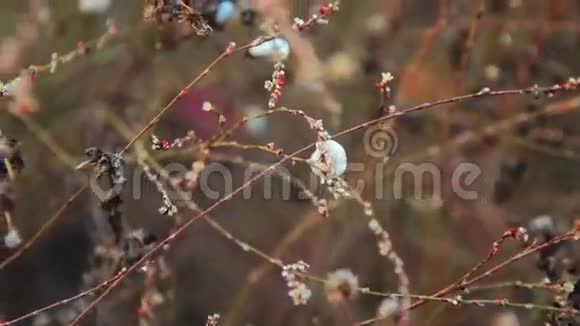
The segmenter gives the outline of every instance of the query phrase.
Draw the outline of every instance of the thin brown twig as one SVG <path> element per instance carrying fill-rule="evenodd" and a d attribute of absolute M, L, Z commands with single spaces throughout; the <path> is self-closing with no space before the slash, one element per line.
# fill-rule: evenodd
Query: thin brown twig
<path fill-rule="evenodd" d="M 61 300 L 54 303 L 33 311 L 16 318 L 9 321 L 0 321 L 0 326 L 9 326 L 36 316 L 41 313 L 58 307 L 67 304 L 71 302 L 89 295 L 91 295 L 103 288 L 104 288 L 122 274 L 120 273 L 114 277 L 103 282 L 90 289 L 86 290 L 71 297 L 66 298 Z"/>
<path fill-rule="evenodd" d="M 574 230 L 567 232 L 553 238 L 549 241 L 542 243 L 534 243 L 507 259 L 484 272 L 468 280 L 461 278 L 445 288 L 425 298 L 420 298 L 408 308 L 410 310 L 414 309 L 430 301 L 437 301 L 432 298 L 439 298 L 444 299 L 444 301 L 454 300 L 458 301 L 461 297 L 455 298 L 446 298 L 446 296 L 458 291 L 466 288 L 472 284 L 493 275 L 507 266 L 521 259 L 548 247 L 555 245 L 563 241 L 575 238 L 578 230 L 574 229 Z M 359 322 L 358 325 L 367 325 L 385 318 L 378 316 L 376 317 Z M 529 307 L 534 305 L 532 304 L 517 304 L 516 308 L 525 305 Z M 570 312 L 570 308 L 564 308 L 565 312 Z M 501 302 L 509 302 L 505 300 L 500 301 Z M 561 308 L 551 307 L 560 310 Z"/>
<path fill-rule="evenodd" d="M 7 265 L 11 263 L 15 260 L 31 247 L 32 247 L 37 240 L 41 237 L 58 221 L 60 217 L 63 213 L 88 187 L 88 183 L 87 183 L 70 196 L 53 214 L 31 238 L 29 239 L 16 251 L 0 263 L 0 270 L 4 269 Z"/>
<path fill-rule="evenodd" d="M 168 102 L 166 106 L 161 109 L 129 142 L 120 152 L 119 154 L 123 154 L 131 148 L 137 140 L 141 138 L 145 133 L 158 123 L 161 119 L 173 106 L 178 100 L 188 93 L 192 86 L 208 75 L 211 70 L 224 59 L 237 52 L 243 51 L 271 39 L 271 37 L 263 38 L 257 42 L 253 41 L 237 48 L 235 43 L 231 42 L 222 53 L 207 66 L 201 73 L 182 89 L 179 92 L 173 99 Z"/>
<path fill-rule="evenodd" d="M 574 237 L 577 231 L 574 230 L 563 234 L 543 243 L 534 243 L 516 254 L 483 273 L 468 280 L 462 278 L 460 280 L 453 283 L 449 286 L 437 292 L 432 296 L 439 297 L 444 296 L 461 289 L 465 288 L 474 283 L 482 279 L 487 278 L 506 266 L 511 264 L 527 256 L 543 249 Z M 421 300 L 414 303 L 409 309 L 414 309 L 424 304 L 425 302 Z"/>
<path fill-rule="evenodd" d="M 467 288 L 465 288 L 463 292 L 467 294 L 470 293 L 481 291 L 493 290 L 511 288 L 537 289 L 545 290 L 558 293 L 566 293 L 566 290 L 562 284 L 544 283 L 533 283 L 518 281 L 510 281 L 488 284 L 471 286 Z"/>

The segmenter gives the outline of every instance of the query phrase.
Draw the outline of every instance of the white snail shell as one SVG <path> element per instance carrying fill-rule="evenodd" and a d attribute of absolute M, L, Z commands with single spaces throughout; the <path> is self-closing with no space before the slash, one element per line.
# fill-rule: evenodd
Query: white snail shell
<path fill-rule="evenodd" d="M 346 170 L 348 162 L 346 152 L 341 144 L 333 140 L 325 141 L 326 150 L 330 156 L 332 171 L 332 176 L 339 176 L 343 174 Z M 320 162 L 322 154 L 320 150 L 316 149 L 311 155 L 308 161 L 313 165 L 312 169 L 316 174 L 317 170 L 316 165 Z"/>
<path fill-rule="evenodd" d="M 78 4 L 79 10 L 80 12 L 85 13 L 94 13 L 96 14 L 105 12 L 109 7 L 111 4 L 111 0 L 79 0 Z"/>
<path fill-rule="evenodd" d="M 225 23 L 234 17 L 237 13 L 237 9 L 236 5 L 233 1 L 227 0 L 219 3 L 219 4 L 216 11 L 215 18 L 216 23 L 220 24 L 224 24 Z"/>
<path fill-rule="evenodd" d="M 256 57 L 265 57 L 269 56 L 274 57 L 278 59 L 284 60 L 289 56 L 290 52 L 290 47 L 288 42 L 285 38 L 278 37 L 271 40 L 266 41 L 249 49 L 248 52 L 251 56 Z"/>

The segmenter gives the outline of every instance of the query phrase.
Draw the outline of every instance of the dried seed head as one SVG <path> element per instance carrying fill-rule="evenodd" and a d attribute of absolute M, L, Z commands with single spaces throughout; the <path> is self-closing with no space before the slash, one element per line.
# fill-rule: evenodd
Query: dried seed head
<path fill-rule="evenodd" d="M 220 315 L 216 313 L 217 314 L 209 315 L 207 318 L 206 326 L 217 326 L 220 318 L 221 317 Z"/>
<path fill-rule="evenodd" d="M 358 277 L 353 274 L 351 270 L 347 269 L 340 269 L 328 274 L 327 281 L 325 284 L 325 292 L 327 296 L 328 301 L 333 304 L 338 304 L 355 297 L 359 286 Z"/>
<path fill-rule="evenodd" d="M 400 309 L 400 304 L 398 300 L 391 298 L 386 298 L 379 305 L 377 313 L 378 317 L 383 318 L 388 318 L 395 315 L 399 313 Z"/>

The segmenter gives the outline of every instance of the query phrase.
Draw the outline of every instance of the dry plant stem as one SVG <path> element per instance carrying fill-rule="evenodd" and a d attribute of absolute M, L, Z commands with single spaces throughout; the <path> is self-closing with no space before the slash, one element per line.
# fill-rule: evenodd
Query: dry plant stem
<path fill-rule="evenodd" d="M 88 188 L 88 184 L 86 184 L 78 190 L 68 198 L 66 202 L 60 206 L 44 225 L 29 239 L 15 252 L 8 257 L 0 263 L 0 270 L 4 269 L 7 265 L 11 263 L 15 260 L 31 247 L 32 247 L 35 242 L 50 229 L 52 225 L 56 223 L 64 211 Z"/>
<path fill-rule="evenodd" d="M 444 29 L 448 22 L 449 10 L 449 0 L 439 0 L 439 8 L 438 17 L 434 25 L 425 29 L 421 37 L 420 46 L 407 66 L 406 66 L 401 74 L 401 84 L 405 85 L 407 80 L 413 77 L 413 74 L 417 73 L 434 42 L 438 34 Z"/>
<path fill-rule="evenodd" d="M 9 159 L 5 158 L 4 158 L 3 162 L 6 167 L 8 175 L 9 180 L 12 182 L 13 182 L 16 180 L 16 176 L 17 177 L 13 167 Z"/>
<path fill-rule="evenodd" d="M 12 325 L 36 316 L 41 313 L 58 307 L 69 303 L 79 299 L 86 296 L 91 295 L 110 284 L 114 279 L 120 275 L 120 273 L 114 277 L 105 281 L 90 289 L 84 291 L 76 295 L 56 302 L 52 304 L 33 311 L 12 320 L 4 322 L 0 321 L 0 326 L 7 326 Z"/>
<path fill-rule="evenodd" d="M 242 287 L 234 297 L 233 302 L 225 315 L 224 325 L 238 325 L 236 321 L 239 317 L 244 305 L 248 302 L 253 287 L 264 277 L 273 270 L 273 265 L 267 262 L 263 262 L 251 270 L 248 274 L 247 281 L 242 283 Z M 320 215 L 317 210 L 305 215 L 299 223 L 288 232 L 270 254 L 270 256 L 276 259 L 280 259 L 291 245 L 307 234 L 307 232 L 312 230 L 323 223 L 324 219 L 318 218 Z M 339 201 L 334 201 L 329 204 L 328 208 L 330 212 L 343 202 Z"/>
<path fill-rule="evenodd" d="M 115 26 L 110 26 L 108 30 L 100 36 L 94 39 L 80 43 L 84 48 L 89 50 L 91 54 L 95 52 L 94 50 L 101 50 L 110 40 L 119 38 L 132 37 L 136 34 L 133 34 L 147 25 L 141 24 L 125 29 L 121 31 L 117 31 Z M 56 57 L 46 64 L 38 65 L 30 65 L 26 70 L 36 76 L 41 73 L 50 72 L 55 60 L 59 66 L 74 61 L 76 58 L 89 56 L 89 54 L 82 52 L 78 47 L 76 48 Z M 112 28 L 114 28 L 115 33 L 112 33 Z"/>
<path fill-rule="evenodd" d="M 487 305 L 528 309 L 533 309 L 574 314 L 579 315 L 580 311 L 572 309 L 560 308 L 551 306 L 539 305 L 528 303 L 515 303 L 511 302 L 506 299 L 477 299 L 447 298 L 438 297 L 423 295 L 392 293 L 385 293 L 371 290 L 367 288 L 356 288 L 355 290 L 362 294 L 375 296 L 392 298 L 399 297 L 406 297 L 429 301 L 441 302 L 455 305 L 464 304 L 476 305 L 480 307 Z M 39 313 L 52 309 L 89 295 L 93 294 L 106 286 L 122 275 L 123 271 L 114 277 L 90 289 L 76 295 L 44 307 L 17 318 L 10 321 L 0 323 L 0 326 L 8 326 L 35 316 Z M 328 281 L 314 275 L 300 274 L 301 277 L 316 283 L 324 284 Z M 262 253 L 258 255 L 267 260 L 278 267 L 281 262 L 277 259 L 272 259 L 266 254 Z M 360 322 L 359 325 L 364 325 L 376 321 L 376 319 Z M 244 243 L 242 242 L 237 244 L 244 250 Z"/>
<path fill-rule="evenodd" d="M 270 256 L 263 251 L 234 236 L 233 234 L 210 216 L 204 214 L 203 218 L 210 226 L 212 228 L 227 239 L 231 241 L 242 249 L 243 251 L 250 252 L 281 268 L 283 265 L 281 261 Z M 201 211 L 193 200 L 189 199 L 186 193 L 178 189 L 170 182 L 168 183 L 172 185 L 172 189 L 178 192 L 180 199 L 186 202 L 189 209 L 197 213 Z M 142 150 L 141 154 L 152 162 L 155 167 L 156 172 L 161 175 L 161 168 L 157 162 L 152 158 L 148 152 Z"/>
<path fill-rule="evenodd" d="M 245 45 L 238 47 L 237 48 L 233 42 L 229 44 L 227 48 L 202 71 L 199 75 L 183 88 L 179 92 L 167 105 L 158 112 L 134 138 L 130 140 L 128 144 L 121 150 L 120 154 L 122 154 L 129 150 L 134 144 L 140 138 L 157 123 L 160 121 L 164 114 L 166 114 L 179 99 L 188 93 L 192 86 L 208 75 L 211 70 L 224 59 L 237 52 L 243 51 L 273 38 L 270 37 L 262 39 L 259 43 L 251 42 Z"/>
<path fill-rule="evenodd" d="M 475 13 L 472 18 L 470 24 L 467 36 L 463 44 L 459 60 L 459 64 L 454 74 L 454 89 L 461 91 L 463 89 L 462 85 L 464 81 L 465 69 L 471 52 L 475 43 L 475 38 L 478 26 L 485 11 L 485 0 L 478 0 L 477 2 L 473 1 L 475 9 Z M 454 110 L 450 107 L 444 115 L 443 125 L 445 137 L 448 138 Z"/>
<path fill-rule="evenodd" d="M 501 238 L 493 243 L 491 248 L 487 256 L 483 259 L 460 279 L 454 286 L 464 284 L 466 281 L 468 279 L 487 264 L 494 256 L 498 254 L 502 246 L 508 238 L 507 231 Z"/>
<path fill-rule="evenodd" d="M 448 298 L 425 295 L 410 294 L 392 293 L 385 293 L 372 290 L 368 288 L 359 288 L 354 289 L 359 293 L 374 296 L 392 298 L 401 298 L 406 297 L 421 300 L 446 303 L 456 306 L 463 304 L 474 305 L 481 307 L 488 305 L 526 309 L 530 310 L 532 309 L 580 315 L 580 311 L 572 308 L 562 308 L 545 305 L 540 305 L 529 303 L 519 303 L 511 302 L 505 298 L 501 299 L 464 299 L 461 297 Z M 301 277 L 316 283 L 325 284 L 327 281 L 316 276 L 308 274 L 296 273 Z M 357 325 L 365 325 L 370 324 L 381 319 L 371 319 L 357 323 Z"/>
<path fill-rule="evenodd" d="M 281 156 L 290 160 L 293 162 L 302 162 L 306 163 L 306 159 L 295 157 L 291 157 L 282 153 L 277 150 L 267 147 L 269 146 L 254 144 L 241 144 L 237 142 L 233 141 L 227 142 L 221 141 L 223 142 L 217 142 L 211 145 L 211 148 L 215 148 L 226 147 L 235 148 L 245 150 L 257 150 L 265 152 L 279 157 Z"/>
<path fill-rule="evenodd" d="M 461 53 L 459 66 L 458 73 L 456 80 L 456 85 L 459 85 L 460 81 L 460 77 L 463 73 L 467 64 L 468 59 L 472 49 L 475 43 L 475 38 L 478 26 L 480 22 L 485 11 L 485 0 L 479 0 L 475 5 L 477 8 L 473 18 L 472 17 L 467 37 L 464 44 L 463 43 L 463 48 Z"/>
<path fill-rule="evenodd" d="M 279 108 L 267 110 L 256 114 L 244 117 L 236 122 L 232 125 L 226 129 L 221 134 L 216 137 L 211 139 L 209 143 L 213 143 L 215 141 L 219 141 L 224 140 L 232 136 L 232 134 L 246 123 L 252 120 L 263 118 L 275 113 L 289 113 L 293 115 L 298 115 L 299 117 L 302 112 L 298 110 L 289 109 L 285 107 L 279 107 Z"/>
<path fill-rule="evenodd" d="M 574 230 L 555 237 L 549 241 L 540 244 L 534 243 L 523 250 L 486 271 L 468 280 L 462 278 L 432 295 L 421 298 L 410 306 L 409 310 L 414 309 L 430 301 L 440 301 L 436 299 L 453 303 L 463 301 L 460 297 L 452 298 L 446 298 L 445 296 L 464 289 L 476 282 L 491 276 L 507 266 L 519 260 L 543 249 L 561 242 L 565 240 L 573 239 L 578 231 Z M 565 309 L 548 306 L 540 306 L 532 304 L 523 304 L 517 303 L 514 307 L 522 308 L 539 307 L 546 308 L 545 310 L 565 312 L 579 314 L 580 311 L 572 309 Z M 499 300 L 485 300 L 484 303 L 491 304 L 495 303 L 501 305 L 508 306 L 509 301 L 503 299 Z M 384 319 L 380 317 L 376 317 L 360 322 L 359 325 L 366 325 Z M 470 272 L 469 274 L 474 274 Z"/>
<path fill-rule="evenodd" d="M 33 245 L 40 238 L 58 221 L 62 214 L 72 203 L 87 187 L 88 183 L 83 179 L 81 179 L 85 185 L 70 197 L 51 217 L 48 221 L 43 224 L 39 230 L 16 251 L 0 263 L 0 271 L 8 265 L 14 261 Z M 29 131 L 48 147 L 61 162 L 76 172 L 75 168 L 76 164 L 72 158 L 50 135 L 50 134 L 29 117 L 18 115 L 16 116 L 22 121 Z"/>
<path fill-rule="evenodd" d="M 557 293 L 567 293 L 561 284 L 535 283 L 529 283 L 516 280 L 517 281 L 502 282 L 490 284 L 475 286 L 471 286 L 462 291 L 467 294 L 479 291 L 495 290 L 499 289 L 512 288 L 537 289 L 549 291 Z"/>
<path fill-rule="evenodd" d="M 469 299 L 455 298 L 451 299 L 413 295 L 411 297 L 423 300 L 446 303 L 454 306 L 469 305 L 474 305 L 480 307 L 488 306 L 507 307 L 516 309 L 535 310 L 563 313 L 578 315 L 580 311 L 572 309 L 560 308 L 547 305 L 541 305 L 526 303 L 512 302 L 506 299 Z M 358 323 L 355 325 L 369 325 L 381 319 L 369 319 Z M 368 294 L 385 297 L 397 297 L 392 295 L 383 295 L 379 293 L 370 293 Z"/>
<path fill-rule="evenodd" d="M 68 167 L 74 170 L 78 164 L 53 138 L 49 133 L 45 130 L 35 121 L 30 117 L 26 115 L 16 114 L 12 114 L 22 122 L 25 126 L 37 139 L 43 143 L 54 153 L 56 157 Z"/>
<path fill-rule="evenodd" d="M 365 128 L 383 121 L 393 119 L 412 112 L 421 111 L 429 108 L 466 101 L 483 97 L 494 97 L 520 95 L 531 94 L 536 94 L 540 95 L 547 94 L 554 94 L 560 92 L 570 91 L 575 88 L 566 87 L 567 83 L 561 84 L 563 85 L 557 84 L 546 87 L 542 87 L 534 86 L 521 89 L 501 90 L 493 91 L 487 88 L 483 89 L 478 92 L 465 95 L 462 95 L 425 103 L 378 118 L 359 124 L 333 135 L 333 137 L 338 137 Z M 311 144 L 310 146 L 299 151 L 301 152 L 306 150 L 315 145 Z"/>
<path fill-rule="evenodd" d="M 521 137 L 508 137 L 508 141 L 512 143 L 540 153 L 549 155 L 555 157 L 580 162 L 580 154 L 572 149 L 566 148 L 553 148 L 555 147 L 540 144 Z"/>
<path fill-rule="evenodd" d="M 171 243 L 197 220 L 232 198 L 260 178 L 269 173 L 278 166 L 289 160 L 288 158 L 283 158 L 278 162 L 271 165 L 265 170 L 256 175 L 240 186 L 189 220 L 179 227 L 171 234 L 142 256 L 139 260 L 129 267 L 117 278 L 94 300 L 71 322 L 74 325 L 78 324 L 83 317 L 91 311 L 94 307 L 132 272 L 138 269 L 140 265 L 146 262 L 155 254 Z M 562 91 L 574 89 L 570 85 L 566 84 L 561 85 L 557 84 L 549 87 L 540 87 L 536 86 L 520 89 L 492 91 L 487 89 L 475 93 L 443 99 L 431 102 L 427 102 L 407 109 L 353 126 L 334 135 L 336 137 L 343 135 L 362 129 L 379 122 L 396 118 L 405 114 L 443 105 L 484 97 L 492 97 L 529 94 L 553 94 Z M 131 145 L 136 141 L 149 129 L 157 122 L 162 115 L 160 112 L 129 144 Z M 314 147 L 315 143 L 312 143 L 290 154 L 290 158 L 296 156 Z M 161 112 L 166 112 L 170 106 L 166 106 Z M 216 61 L 214 61 L 211 66 L 215 65 Z M 170 102 L 175 102 L 176 98 Z M 130 147 L 126 145 L 126 150 Z M 201 76 L 206 75 L 203 72 Z"/>
<path fill-rule="evenodd" d="M 559 102 L 547 105 L 543 108 L 534 112 L 527 112 L 519 113 L 500 121 L 496 122 L 473 131 L 467 131 L 462 133 L 445 143 L 441 144 L 433 145 L 421 150 L 405 156 L 395 162 L 412 162 L 431 157 L 439 156 L 452 149 L 467 145 L 480 139 L 484 136 L 491 136 L 500 134 L 508 131 L 512 128 L 520 124 L 534 119 L 543 115 L 556 115 L 572 113 L 580 109 L 580 97 L 576 97 Z M 392 164 L 392 166 L 397 166 L 397 164 Z M 392 173 L 394 169 L 389 172 Z"/>
<path fill-rule="evenodd" d="M 575 231 L 571 231 L 555 237 L 549 241 L 540 244 L 534 243 L 523 250 L 483 273 L 468 280 L 463 278 L 453 283 L 447 287 L 439 291 L 432 295 L 434 297 L 441 297 L 465 288 L 474 283 L 480 280 L 488 277 L 510 264 L 547 247 L 554 245 L 565 240 L 572 239 L 575 235 Z M 424 304 L 426 301 L 419 300 L 412 305 L 410 309 L 416 308 Z"/>
<path fill-rule="evenodd" d="M 561 308 L 545 305 L 539 305 L 528 303 L 513 303 L 506 299 L 464 299 L 460 297 L 453 298 L 435 297 L 435 296 L 410 294 L 406 296 L 415 299 L 435 302 L 439 302 L 451 304 L 457 306 L 461 304 L 470 304 L 479 306 L 492 305 L 506 307 L 511 307 L 529 309 L 536 309 L 548 311 L 571 313 L 576 315 L 580 314 L 580 310 L 578 310 L 567 308 Z M 397 293 L 384 293 L 371 290 L 367 288 L 360 288 L 356 289 L 359 293 L 380 297 L 395 298 L 405 296 Z M 377 321 L 381 319 L 370 319 L 359 323 L 356 325 L 366 325 Z"/>

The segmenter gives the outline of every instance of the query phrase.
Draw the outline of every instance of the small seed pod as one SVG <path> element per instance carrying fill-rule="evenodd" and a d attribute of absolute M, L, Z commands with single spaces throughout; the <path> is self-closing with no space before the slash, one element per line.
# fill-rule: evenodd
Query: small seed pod
<path fill-rule="evenodd" d="M 328 140 L 324 142 L 325 148 L 324 150 L 328 153 L 331 162 L 329 163 L 331 167 L 332 171 L 330 172 L 331 176 L 339 176 L 343 174 L 346 170 L 348 161 L 345 149 L 337 142 L 333 140 Z M 314 173 L 318 172 L 320 168 L 319 168 L 322 158 L 322 151 L 317 148 L 312 154 L 308 160 L 312 167 Z"/>
<path fill-rule="evenodd" d="M 290 46 L 287 40 L 280 37 L 278 37 L 271 40 L 269 40 L 252 47 L 248 50 L 248 54 L 253 57 L 271 57 L 282 60 L 286 59 L 290 54 Z"/>
<path fill-rule="evenodd" d="M 233 1 L 229 0 L 220 1 L 216 9 L 215 15 L 214 19 L 216 24 L 222 25 L 226 23 L 234 17 L 237 13 L 237 6 Z"/>

